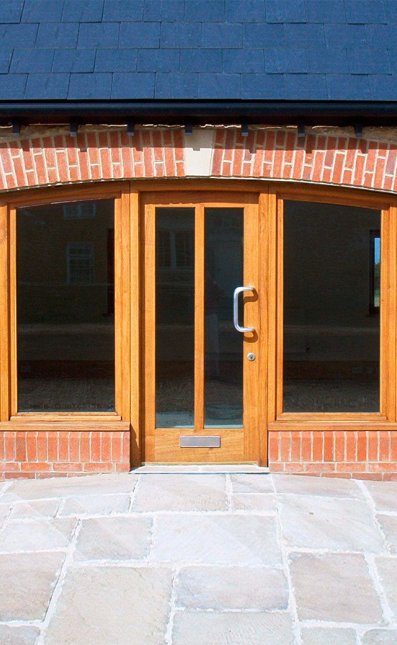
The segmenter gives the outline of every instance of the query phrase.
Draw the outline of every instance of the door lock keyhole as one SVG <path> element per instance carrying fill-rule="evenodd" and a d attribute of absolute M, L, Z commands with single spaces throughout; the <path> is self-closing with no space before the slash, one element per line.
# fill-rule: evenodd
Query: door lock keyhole
<path fill-rule="evenodd" d="M 252 362 L 253 361 L 255 361 L 256 357 L 255 353 L 249 352 L 247 355 L 247 359 Z"/>

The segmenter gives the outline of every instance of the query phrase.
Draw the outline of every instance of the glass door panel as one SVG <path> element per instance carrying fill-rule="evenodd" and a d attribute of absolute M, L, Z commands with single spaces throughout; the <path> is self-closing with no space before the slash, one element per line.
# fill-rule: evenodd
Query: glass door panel
<path fill-rule="evenodd" d="M 204 306 L 205 322 L 205 386 L 204 390 L 205 412 L 205 427 L 243 427 L 243 336 L 233 326 L 233 296 L 235 288 L 243 285 L 244 275 L 243 268 L 243 244 L 244 210 L 235 208 L 205 208 L 205 302 Z M 239 299 L 239 320 L 243 319 L 242 300 Z"/>
<path fill-rule="evenodd" d="M 175 427 L 193 427 L 194 395 L 194 212 L 194 208 L 156 208 L 156 393 L 156 427 L 166 428 Z"/>

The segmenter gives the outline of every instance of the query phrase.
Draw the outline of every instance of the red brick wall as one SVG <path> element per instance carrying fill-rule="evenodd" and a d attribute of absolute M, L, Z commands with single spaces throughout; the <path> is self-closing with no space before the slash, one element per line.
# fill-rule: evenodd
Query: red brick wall
<path fill-rule="evenodd" d="M 122 128 L 105 128 L 80 131 L 77 137 L 71 137 L 65 129 L 36 128 L 17 137 L 11 136 L 0 141 L 0 191 L 40 186 L 136 178 L 184 177 L 189 173 L 185 157 L 185 146 L 190 144 L 182 129 L 156 130 L 138 130 L 133 138 Z M 228 128 L 216 130 L 210 166 L 203 168 L 203 176 L 215 177 L 271 179 L 374 189 L 392 193 L 397 191 L 397 144 L 386 138 L 382 140 L 381 131 L 359 140 L 346 131 L 332 133 L 310 130 L 306 137 L 298 137 L 296 128 L 251 129 L 248 137 L 242 137 L 239 129 Z M 271 471 L 327 475 L 390 478 L 397 476 L 397 433 L 385 432 L 339 432 L 270 432 L 269 464 Z M 0 477 L 50 476 L 94 472 L 111 472 L 129 470 L 129 432 L 57 432 L 6 432 L 0 435 Z"/>
<path fill-rule="evenodd" d="M 397 479 L 397 431 L 318 431 L 298 432 L 279 431 L 269 433 L 269 464 L 271 472 L 295 473 L 339 477 L 350 477 L 370 479 Z"/>
<path fill-rule="evenodd" d="M 239 130 L 228 129 L 217 131 L 211 176 L 227 177 L 264 178 L 358 187 L 393 192 L 397 191 L 397 144 L 390 141 L 381 141 L 374 139 L 358 139 L 352 136 L 341 135 L 309 134 L 305 137 L 298 137 L 296 129 L 286 130 L 251 130 L 248 137 L 241 137 Z"/>
<path fill-rule="evenodd" d="M 129 450 L 130 432 L 69 432 L 65 431 L 57 432 L 15 432 L 7 431 L 0 434 L 0 477 L 6 478 L 27 477 L 50 477 L 80 474 L 129 471 L 130 467 L 129 458 Z"/>
<path fill-rule="evenodd" d="M 69 183 L 136 178 L 186 177 L 185 146 L 191 145 L 181 129 L 155 130 L 145 129 L 136 131 L 135 136 L 129 137 L 125 128 L 102 129 L 97 131 L 80 131 L 77 137 L 71 137 L 66 130 L 38 128 L 36 132 L 32 132 L 0 141 L 0 190 Z M 342 132 L 326 134 L 312 130 L 304 137 L 298 137 L 296 128 L 251 129 L 248 137 L 242 137 L 239 127 L 216 130 L 211 166 L 207 171 L 203 165 L 203 176 L 214 177 L 272 179 L 359 187 L 392 192 L 397 191 L 397 144 L 389 140 L 379 140 L 373 135 L 360 139 Z"/>

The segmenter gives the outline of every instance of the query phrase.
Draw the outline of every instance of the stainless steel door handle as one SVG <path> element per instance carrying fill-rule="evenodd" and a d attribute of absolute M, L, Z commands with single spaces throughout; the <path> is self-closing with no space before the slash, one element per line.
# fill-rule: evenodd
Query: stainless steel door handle
<path fill-rule="evenodd" d="M 239 321 L 238 307 L 239 301 L 239 294 L 251 291 L 252 293 L 255 289 L 251 286 L 241 286 L 234 289 L 233 300 L 233 322 L 235 329 L 239 332 L 244 333 L 253 332 L 255 328 L 251 327 L 246 327 L 240 326 Z"/>

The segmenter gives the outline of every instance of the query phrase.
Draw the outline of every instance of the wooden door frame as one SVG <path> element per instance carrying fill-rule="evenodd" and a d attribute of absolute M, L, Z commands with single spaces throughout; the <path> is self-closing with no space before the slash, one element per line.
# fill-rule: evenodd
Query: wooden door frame
<path fill-rule="evenodd" d="M 396 429 L 396 395 L 397 373 L 396 350 L 397 322 L 396 316 L 397 302 L 397 216 L 396 199 L 385 195 L 366 194 L 361 191 L 349 191 L 326 189 L 321 190 L 317 187 L 303 187 L 279 185 L 270 191 L 273 196 L 273 206 L 268 216 L 272 218 L 269 256 L 273 267 L 270 271 L 271 281 L 269 301 L 269 309 L 271 320 L 269 331 L 273 356 L 269 358 L 269 386 L 274 382 L 274 390 L 270 392 L 268 403 L 268 431 L 316 431 L 339 430 L 347 431 Z M 379 413 L 287 413 L 282 411 L 283 369 L 283 205 L 285 200 L 341 205 L 375 209 L 381 212 L 381 263 L 381 295 L 382 301 L 380 329 L 381 344 L 380 355 L 380 391 L 381 401 Z"/>
<path fill-rule="evenodd" d="M 206 192 L 212 195 L 238 195 L 245 193 L 258 195 L 260 236 L 264 239 L 257 258 L 260 266 L 258 289 L 262 292 L 261 329 L 266 339 L 258 360 L 261 387 L 258 393 L 259 454 L 261 463 L 267 463 L 267 431 L 382 430 L 397 430 L 396 388 L 397 384 L 396 338 L 397 332 L 397 196 L 355 189 L 253 180 L 180 180 L 158 179 L 32 189 L 2 194 L 0 207 L 0 431 L 122 431 L 131 430 L 131 466 L 137 466 L 145 459 L 142 445 L 144 423 L 143 412 L 143 374 L 141 318 L 143 302 L 142 273 L 142 235 L 141 220 L 142 202 L 158 193 L 175 191 L 182 200 L 185 193 L 193 191 L 201 196 Z M 382 290 L 385 298 L 381 322 L 383 415 L 344 415 L 305 416 L 278 414 L 277 405 L 280 390 L 277 386 L 280 375 L 280 322 L 277 317 L 281 302 L 280 278 L 281 274 L 280 207 L 284 199 L 322 202 L 382 209 Z M 116 319 L 116 349 L 117 413 L 16 413 L 15 393 L 16 357 L 15 306 L 15 208 L 22 206 L 31 206 L 62 201 L 91 200 L 113 198 L 116 202 L 116 217 L 121 224 L 115 232 Z"/>
<path fill-rule="evenodd" d="M 263 363 L 260 359 L 250 364 L 243 360 L 244 378 L 244 400 L 247 404 L 244 410 L 244 423 L 245 431 L 232 428 L 204 428 L 204 329 L 203 325 L 204 297 L 204 209 L 214 207 L 246 207 L 244 236 L 245 242 L 244 283 L 248 284 L 255 278 L 257 298 L 254 305 L 247 300 L 245 307 L 246 313 L 256 330 L 256 354 L 261 357 L 261 322 L 265 317 L 264 312 L 265 302 L 261 297 L 261 289 L 258 283 L 260 262 L 258 236 L 260 237 L 259 194 L 241 191 L 227 195 L 218 192 L 167 191 L 159 193 L 143 195 L 142 200 L 142 222 L 141 226 L 143 233 L 145 286 L 142 313 L 145 328 L 143 342 L 143 363 L 145 367 L 144 406 L 143 423 L 145 427 L 144 462 L 204 462 L 225 463 L 224 454 L 228 454 L 227 462 L 245 462 L 266 463 L 267 454 L 266 433 L 263 438 L 259 421 L 259 402 L 251 397 L 259 398 L 258 382 L 262 379 L 258 373 Z M 155 233 L 155 207 L 174 207 L 195 208 L 195 315 L 194 319 L 195 341 L 194 378 L 195 382 L 194 429 L 183 429 L 155 428 Z M 230 446 L 230 453 L 208 448 L 181 449 L 178 444 L 181 435 L 188 436 L 198 432 L 202 436 L 221 435 L 223 441 Z M 245 348 L 251 341 L 244 337 Z M 267 402 L 262 396 L 261 403 Z"/>

